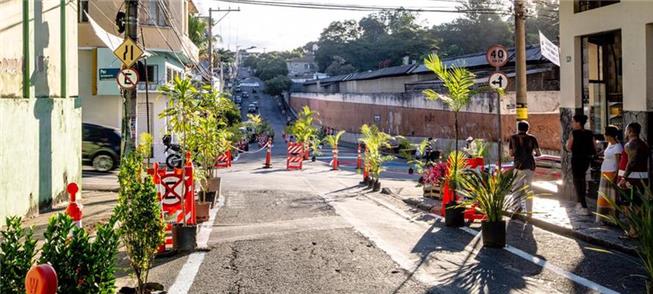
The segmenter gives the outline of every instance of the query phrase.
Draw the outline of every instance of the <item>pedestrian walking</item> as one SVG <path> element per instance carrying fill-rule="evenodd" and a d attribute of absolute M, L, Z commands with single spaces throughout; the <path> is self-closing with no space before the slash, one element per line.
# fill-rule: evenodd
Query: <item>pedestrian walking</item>
<path fill-rule="evenodd" d="M 573 129 L 566 144 L 567 151 L 571 152 L 571 161 L 573 181 L 577 198 L 576 213 L 583 215 L 589 215 L 586 201 L 587 189 L 586 174 L 592 160 L 596 153 L 593 132 L 584 128 L 588 118 L 585 114 L 578 114 L 573 117 Z"/>
<path fill-rule="evenodd" d="M 608 144 L 603 153 L 603 161 L 601 167 L 601 176 L 597 200 L 597 209 L 596 222 L 604 223 L 605 219 L 600 215 L 607 216 L 614 216 L 615 210 L 610 204 L 616 202 L 616 198 L 617 192 L 614 186 L 616 182 L 618 171 L 618 164 L 624 149 L 618 139 L 620 131 L 616 126 L 609 125 L 605 129 L 604 135 Z"/>
<path fill-rule="evenodd" d="M 541 153 L 538 142 L 536 137 L 529 133 L 530 124 L 525 121 L 519 121 L 517 127 L 517 133 L 511 136 L 509 147 L 510 154 L 513 158 L 513 165 L 518 179 L 516 182 L 517 187 L 529 186 L 529 190 L 532 184 L 533 174 L 536 168 L 535 160 L 535 156 L 541 156 Z M 528 217 L 532 216 L 533 199 L 529 197 L 522 204 L 523 210 L 527 215 Z"/>

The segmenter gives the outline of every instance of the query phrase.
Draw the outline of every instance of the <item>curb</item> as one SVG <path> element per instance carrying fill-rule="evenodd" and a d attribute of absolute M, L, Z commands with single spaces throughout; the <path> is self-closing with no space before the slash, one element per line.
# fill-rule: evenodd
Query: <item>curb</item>
<path fill-rule="evenodd" d="M 612 250 L 636 257 L 639 257 L 635 249 L 610 242 L 595 237 L 580 233 L 571 229 L 552 224 L 538 219 L 527 219 L 526 217 L 519 215 L 514 215 L 511 219 L 517 219 L 525 223 L 529 223 L 539 228 L 555 234 L 583 241 L 593 245 L 600 246 Z M 426 204 L 414 198 L 404 198 L 395 193 L 394 191 L 390 190 L 390 195 L 398 199 L 411 206 L 427 212 L 432 213 L 434 207 Z"/>

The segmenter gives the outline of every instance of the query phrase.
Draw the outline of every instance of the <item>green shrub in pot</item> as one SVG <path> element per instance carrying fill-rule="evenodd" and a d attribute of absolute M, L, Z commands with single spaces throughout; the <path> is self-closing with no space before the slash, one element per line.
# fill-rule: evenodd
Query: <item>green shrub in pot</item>
<path fill-rule="evenodd" d="M 459 192 L 467 198 L 462 205 L 469 206 L 474 205 L 477 211 L 487 216 L 483 221 L 483 241 L 485 246 L 494 247 L 501 247 L 505 246 L 505 224 L 503 217 L 505 213 L 517 211 L 525 199 L 534 195 L 528 186 L 515 187 L 518 177 L 514 170 L 489 172 L 472 169 L 464 172 L 459 181 L 460 187 Z"/>

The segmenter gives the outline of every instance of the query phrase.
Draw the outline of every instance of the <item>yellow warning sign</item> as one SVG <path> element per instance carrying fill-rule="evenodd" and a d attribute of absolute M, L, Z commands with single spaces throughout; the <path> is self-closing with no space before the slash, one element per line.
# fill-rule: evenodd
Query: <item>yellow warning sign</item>
<path fill-rule="evenodd" d="M 128 68 L 132 66 L 143 54 L 143 50 L 130 38 L 126 38 L 121 45 L 118 46 L 113 52 L 116 57 Z"/>

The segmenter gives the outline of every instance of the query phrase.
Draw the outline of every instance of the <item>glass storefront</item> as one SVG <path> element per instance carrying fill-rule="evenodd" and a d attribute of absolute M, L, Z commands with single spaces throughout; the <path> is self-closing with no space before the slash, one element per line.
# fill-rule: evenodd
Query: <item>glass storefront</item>
<path fill-rule="evenodd" d="M 604 33 L 586 36 L 582 37 L 582 70 L 583 92 L 582 106 L 584 112 L 589 118 L 588 128 L 598 135 L 603 133 L 604 128 L 608 125 L 614 125 L 623 130 L 623 101 L 621 31 L 613 31 Z"/>

